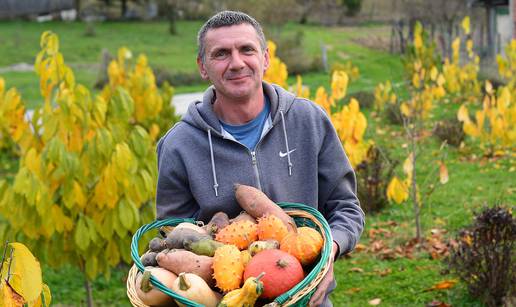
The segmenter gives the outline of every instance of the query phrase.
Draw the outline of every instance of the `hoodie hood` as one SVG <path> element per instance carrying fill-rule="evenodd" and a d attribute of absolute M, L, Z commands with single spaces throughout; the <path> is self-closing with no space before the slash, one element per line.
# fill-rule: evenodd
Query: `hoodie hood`
<path fill-rule="evenodd" d="M 216 95 L 214 86 L 210 86 L 204 93 L 202 101 L 196 101 L 190 104 L 186 113 L 181 120 L 186 123 L 205 131 L 211 130 L 213 134 L 223 137 L 222 128 L 218 119 L 213 109 L 213 104 Z M 290 109 L 295 99 L 295 95 L 274 84 L 270 84 L 266 82 L 262 82 L 264 93 L 269 98 L 271 105 L 271 113 L 272 125 L 277 124 L 281 119 L 281 113 L 286 114 Z"/>

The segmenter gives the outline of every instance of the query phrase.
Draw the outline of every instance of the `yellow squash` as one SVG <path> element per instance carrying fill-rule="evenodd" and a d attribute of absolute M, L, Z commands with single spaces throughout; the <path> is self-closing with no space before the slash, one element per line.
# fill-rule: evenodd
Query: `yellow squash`
<path fill-rule="evenodd" d="M 226 294 L 223 298 L 217 307 L 249 307 L 254 306 L 256 301 L 263 291 L 263 284 L 260 280 L 265 273 L 263 272 L 256 277 L 249 277 L 245 282 L 242 288 L 234 290 Z"/>

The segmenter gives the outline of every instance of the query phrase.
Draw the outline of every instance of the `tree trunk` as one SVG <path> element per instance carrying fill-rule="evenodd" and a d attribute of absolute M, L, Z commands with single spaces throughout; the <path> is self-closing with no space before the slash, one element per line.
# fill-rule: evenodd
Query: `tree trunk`
<path fill-rule="evenodd" d="M 420 205 L 417 196 L 416 168 L 417 154 L 416 150 L 417 150 L 416 138 L 420 131 L 418 119 L 416 115 L 413 125 L 411 136 L 412 158 L 412 174 L 411 191 L 413 202 L 413 206 L 415 218 L 416 234 L 416 238 L 418 242 L 420 242 L 421 236 L 420 211 Z"/>
<path fill-rule="evenodd" d="M 87 306 L 89 307 L 93 307 L 93 301 L 92 288 L 91 283 L 87 277 L 85 275 L 85 280 L 84 285 L 86 292 Z"/>
<path fill-rule="evenodd" d="M 127 0 L 121 0 L 121 17 L 122 19 L 125 18 L 127 10 Z"/>

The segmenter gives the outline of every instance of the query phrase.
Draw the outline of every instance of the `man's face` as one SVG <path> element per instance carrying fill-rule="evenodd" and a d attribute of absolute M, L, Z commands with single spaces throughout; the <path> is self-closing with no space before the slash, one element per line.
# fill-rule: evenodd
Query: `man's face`
<path fill-rule="evenodd" d="M 207 32 L 204 40 L 205 46 L 205 61 L 199 58 L 197 60 L 201 76 L 206 80 L 210 80 L 214 84 L 217 94 L 229 99 L 238 100 L 247 99 L 251 98 L 260 90 L 264 72 L 269 67 L 269 55 L 267 49 L 264 53 L 261 49 L 258 36 L 254 28 L 250 24 L 242 24 L 212 29 Z"/>

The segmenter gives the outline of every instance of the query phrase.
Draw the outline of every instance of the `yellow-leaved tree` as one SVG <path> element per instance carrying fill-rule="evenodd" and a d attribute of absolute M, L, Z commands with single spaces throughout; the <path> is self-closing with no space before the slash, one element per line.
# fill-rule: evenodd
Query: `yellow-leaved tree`
<path fill-rule="evenodd" d="M 53 266 L 72 264 L 85 273 L 88 283 L 101 272 L 109 276 L 110 268 L 122 262 L 130 263 L 130 244 L 132 233 L 141 225 L 152 221 L 156 217 L 153 202 L 157 175 L 154 143 L 165 127 L 173 126 L 173 111 L 168 107 L 172 92 L 170 88 L 160 92 L 144 56 L 139 57 L 135 66 L 130 65 L 130 51 L 121 48 L 118 59 L 110 65 L 109 83 L 100 95 L 93 96 L 85 86 L 76 83 L 73 72 L 65 63 L 63 56 L 59 51 L 58 37 L 54 33 L 44 32 L 41 38 L 41 50 L 36 57 L 35 69 L 40 79 L 40 89 L 44 102 L 41 108 L 35 109 L 31 121 L 25 121 L 15 116 L 11 121 L 18 128 L 7 131 L 20 152 L 19 168 L 12 182 L 0 178 L 0 215 L 9 223 L 4 236 L 23 240 L 45 262 Z M 5 94 L 3 103 L 18 102 L 15 94 Z M 16 110 L 23 110 L 24 106 L 13 104 Z M 16 93 L 11 89 L 6 93 Z"/>
<path fill-rule="evenodd" d="M 408 90 L 410 97 L 400 103 L 400 111 L 403 116 L 405 135 L 408 145 L 408 156 L 404 163 L 403 168 L 405 179 L 401 179 L 396 176 L 391 179 L 387 189 L 387 197 L 392 201 L 400 203 L 410 198 L 413 204 L 416 233 L 416 239 L 420 241 L 422 232 L 420 220 L 420 211 L 423 203 L 417 183 L 417 162 L 420 155 L 419 144 L 423 138 L 424 132 L 428 125 L 431 112 L 435 104 L 440 102 L 446 94 L 445 87 L 446 80 L 437 65 L 435 50 L 435 44 L 429 41 L 428 36 L 418 21 L 415 26 L 413 44 L 408 55 L 405 60 L 406 78 L 410 80 Z M 391 94 L 391 87 L 387 84 L 377 87 L 376 98 L 378 108 L 382 108 L 386 101 L 394 100 L 397 98 Z M 440 180 L 443 184 L 449 181 L 443 155 L 435 164 L 440 173 Z"/>
<path fill-rule="evenodd" d="M 457 114 L 458 120 L 462 122 L 465 134 L 479 140 L 480 147 L 485 153 L 488 156 L 509 154 L 514 151 L 516 142 L 516 40 L 512 40 L 505 48 L 505 57 L 501 55 L 497 55 L 499 74 L 504 80 L 507 85 L 501 86 L 495 91 L 490 81 L 485 81 L 485 95 L 483 99 L 481 108 L 476 110 L 466 104 L 462 104 Z M 469 112 L 471 108 L 475 115 L 470 117 Z"/>

